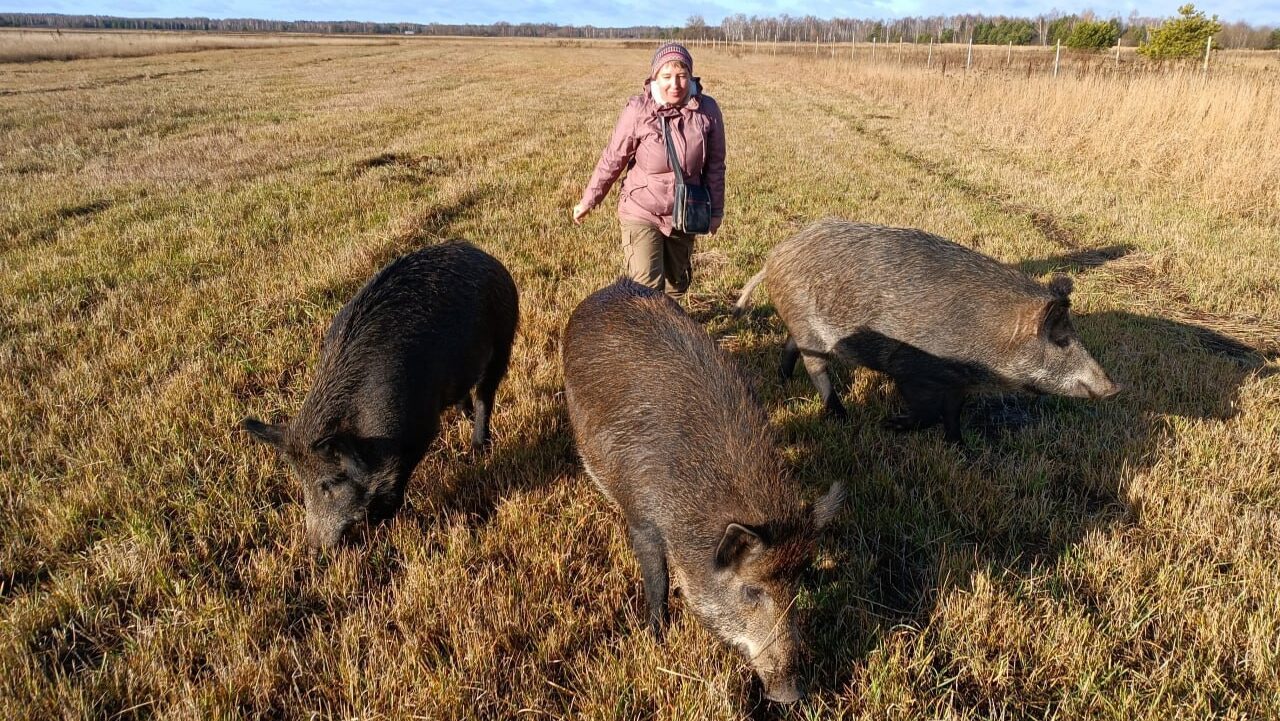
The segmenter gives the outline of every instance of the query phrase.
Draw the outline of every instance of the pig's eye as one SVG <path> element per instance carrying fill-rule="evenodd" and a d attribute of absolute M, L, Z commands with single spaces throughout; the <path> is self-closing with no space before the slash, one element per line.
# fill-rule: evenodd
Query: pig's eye
<path fill-rule="evenodd" d="M 758 587 L 747 585 L 742 588 L 742 596 L 745 603 L 752 605 L 758 605 L 763 596 L 763 589 Z"/>

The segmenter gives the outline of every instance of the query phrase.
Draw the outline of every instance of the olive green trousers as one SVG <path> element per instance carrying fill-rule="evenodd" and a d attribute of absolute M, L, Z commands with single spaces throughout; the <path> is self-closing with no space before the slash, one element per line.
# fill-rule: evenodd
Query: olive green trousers
<path fill-rule="evenodd" d="M 691 260 L 695 236 L 674 230 L 670 236 L 663 235 L 660 229 L 652 225 L 623 220 L 621 225 L 622 235 L 622 244 L 627 275 L 637 282 L 651 288 L 664 291 L 673 297 L 679 298 L 686 292 L 691 282 L 692 275 Z"/>

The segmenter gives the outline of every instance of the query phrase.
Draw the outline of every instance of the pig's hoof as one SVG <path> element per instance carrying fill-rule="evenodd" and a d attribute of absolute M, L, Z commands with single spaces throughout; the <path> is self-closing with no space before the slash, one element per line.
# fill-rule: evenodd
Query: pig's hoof
<path fill-rule="evenodd" d="M 469 396 L 455 404 L 455 407 L 463 414 L 466 419 L 470 420 L 474 420 L 474 405 L 472 400 Z"/>
<path fill-rule="evenodd" d="M 833 406 L 824 406 L 824 414 L 828 420 L 840 423 L 847 423 L 849 419 L 846 410 L 840 405 Z"/>
<path fill-rule="evenodd" d="M 920 430 L 926 426 L 919 420 L 909 414 L 902 414 L 887 418 L 882 422 L 882 426 L 887 429 L 898 432 L 911 432 Z"/>

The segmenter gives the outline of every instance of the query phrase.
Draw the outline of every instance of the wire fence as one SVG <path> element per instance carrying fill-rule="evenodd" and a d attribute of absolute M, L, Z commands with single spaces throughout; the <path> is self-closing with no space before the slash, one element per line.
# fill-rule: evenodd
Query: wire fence
<path fill-rule="evenodd" d="M 1133 76 L 1157 74 L 1184 75 L 1195 73 L 1207 77 L 1220 72 L 1253 74 L 1264 80 L 1280 83 L 1280 51 L 1225 51 L 1209 47 L 1197 58 L 1159 61 L 1146 58 L 1130 46 L 1117 46 L 1097 51 L 1071 49 L 1060 44 L 1029 46 L 1008 45 L 1002 46 L 931 42 L 815 42 L 686 40 L 695 47 L 725 50 L 734 54 L 749 53 L 797 57 L 825 58 L 859 64 L 914 67 L 946 75 L 971 73 L 1058 77 Z"/>

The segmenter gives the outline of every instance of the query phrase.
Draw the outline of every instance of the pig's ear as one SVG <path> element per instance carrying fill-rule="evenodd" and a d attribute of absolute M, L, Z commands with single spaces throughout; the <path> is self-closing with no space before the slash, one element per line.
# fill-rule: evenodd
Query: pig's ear
<path fill-rule="evenodd" d="M 846 500 L 846 492 L 842 483 L 838 482 L 833 483 L 827 493 L 815 502 L 812 511 L 813 524 L 816 530 L 820 530 L 827 526 L 839 511 Z"/>
<path fill-rule="evenodd" d="M 736 569 L 758 556 L 765 548 L 764 540 L 755 532 L 748 528 L 736 523 L 730 523 L 726 528 L 716 552 L 715 561 L 717 570 Z"/>
<path fill-rule="evenodd" d="M 1073 282 L 1071 278 L 1065 275 L 1060 274 L 1056 274 L 1051 280 L 1048 286 L 1049 290 L 1057 297 L 1064 300 L 1068 298 L 1073 289 Z"/>
<path fill-rule="evenodd" d="M 1037 332 L 1040 336 L 1060 345 L 1066 345 L 1073 330 L 1070 322 L 1069 301 L 1065 299 L 1058 299 L 1045 304 L 1040 315 Z"/>
<path fill-rule="evenodd" d="M 367 472 L 368 464 L 360 446 L 358 439 L 346 433 L 335 433 L 323 437 L 313 442 L 311 446 L 312 450 L 339 461 L 348 475 L 358 475 Z"/>
<path fill-rule="evenodd" d="M 1069 300 L 1061 297 L 1048 300 L 1039 300 L 1021 304 L 1016 311 L 1013 320 L 1013 327 L 1007 343 L 1012 347 L 1022 341 L 1035 338 L 1058 339 L 1061 335 L 1061 331 L 1069 322 Z"/>
<path fill-rule="evenodd" d="M 1046 313 L 1051 303 L 1057 301 L 1046 301 L 1042 299 L 1037 299 L 1024 302 L 1017 305 L 1014 311 L 1010 331 L 1006 341 L 1009 347 L 1013 347 L 1021 343 L 1034 338 L 1039 334 L 1045 318 Z"/>
<path fill-rule="evenodd" d="M 282 448 L 287 424 L 266 424 L 253 417 L 247 417 L 241 421 L 241 428 L 257 440 L 270 444 L 278 449 Z"/>

